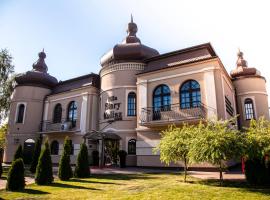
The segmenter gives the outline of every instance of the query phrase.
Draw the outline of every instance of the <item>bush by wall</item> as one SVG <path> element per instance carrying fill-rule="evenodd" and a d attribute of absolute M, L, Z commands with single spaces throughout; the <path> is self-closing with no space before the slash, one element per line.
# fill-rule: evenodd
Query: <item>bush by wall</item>
<path fill-rule="evenodd" d="M 34 173 L 36 172 L 36 168 L 38 163 L 39 155 L 40 157 L 41 147 L 41 141 L 39 138 L 35 144 L 34 152 L 32 161 L 30 169 L 30 172 Z"/>
<path fill-rule="evenodd" d="M 48 138 L 45 143 L 45 147 L 42 150 L 39 158 L 38 163 L 36 170 L 35 181 L 38 185 L 47 185 L 52 183 L 53 181 L 52 160 L 51 162 L 50 148 L 49 147 Z"/>
<path fill-rule="evenodd" d="M 121 168 L 125 168 L 126 166 L 126 160 L 127 152 L 123 150 L 120 150 L 118 153 L 120 160 L 120 166 Z"/>
<path fill-rule="evenodd" d="M 82 178 L 86 178 L 90 177 L 90 171 L 88 157 L 88 152 L 87 147 L 85 143 L 82 143 L 80 147 L 80 151 L 77 158 L 77 162 L 74 174 L 75 174 L 75 177 Z"/>
<path fill-rule="evenodd" d="M 59 167 L 58 175 L 59 179 L 64 181 L 68 180 L 73 176 L 72 169 L 70 163 L 70 159 L 71 147 L 72 149 L 71 143 L 69 137 L 66 137 L 65 139 L 64 146 L 64 150 L 60 160 Z"/>
<path fill-rule="evenodd" d="M 14 155 L 13 161 L 17 160 L 15 159 L 23 158 L 23 150 L 21 145 L 19 145 Z"/>
<path fill-rule="evenodd" d="M 93 164 L 93 166 L 98 166 L 99 164 L 99 152 L 95 150 L 95 151 L 92 152 Z"/>
<path fill-rule="evenodd" d="M 269 170 L 270 164 L 268 163 L 266 163 L 264 159 L 255 159 L 255 158 L 251 160 L 247 160 L 245 163 L 245 174 L 247 182 L 252 185 L 270 185 L 270 173 L 269 175 L 270 170 L 270 168 Z"/>
<path fill-rule="evenodd" d="M 23 190 L 25 186 L 24 171 L 24 164 L 22 158 L 20 158 L 13 161 L 10 169 L 8 173 L 7 181 L 6 185 L 6 189 L 12 191 Z"/>

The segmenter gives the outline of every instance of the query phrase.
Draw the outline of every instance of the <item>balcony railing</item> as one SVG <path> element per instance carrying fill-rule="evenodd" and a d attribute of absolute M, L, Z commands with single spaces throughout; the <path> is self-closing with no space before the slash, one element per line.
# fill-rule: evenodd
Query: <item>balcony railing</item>
<path fill-rule="evenodd" d="M 42 122 L 41 123 L 41 128 L 42 132 L 50 132 L 57 131 L 55 132 L 69 131 L 73 130 L 74 126 L 75 128 L 76 122 L 67 121 L 63 121 L 59 123 L 55 123 L 52 121 L 44 121 Z"/>
<path fill-rule="evenodd" d="M 181 122 L 185 121 L 196 120 L 205 119 L 207 114 L 207 109 L 205 105 L 199 105 L 198 107 L 181 109 L 179 104 L 172 104 L 170 105 L 164 106 L 159 108 L 155 107 L 152 107 L 142 108 L 140 116 L 140 124 L 142 125 L 155 124 L 161 122 L 171 122 L 171 123 L 179 121 Z"/>

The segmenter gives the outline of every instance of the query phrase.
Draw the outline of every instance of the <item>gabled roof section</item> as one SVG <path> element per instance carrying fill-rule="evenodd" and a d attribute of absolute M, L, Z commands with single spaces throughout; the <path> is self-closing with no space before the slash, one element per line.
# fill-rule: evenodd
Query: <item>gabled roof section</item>
<path fill-rule="evenodd" d="M 92 86 L 97 88 L 100 89 L 100 76 L 96 74 L 92 73 L 90 74 L 89 74 L 81 76 L 63 81 L 59 81 L 59 82 L 53 89 L 53 90 L 52 94 L 55 94 L 64 92 L 80 88 L 88 86 Z"/>
<path fill-rule="evenodd" d="M 147 64 L 143 72 L 139 73 L 141 74 L 155 71 L 185 64 L 198 62 L 200 61 L 207 60 L 218 57 L 210 43 L 206 43 L 204 44 L 198 45 L 183 49 L 163 54 L 144 60 Z"/>

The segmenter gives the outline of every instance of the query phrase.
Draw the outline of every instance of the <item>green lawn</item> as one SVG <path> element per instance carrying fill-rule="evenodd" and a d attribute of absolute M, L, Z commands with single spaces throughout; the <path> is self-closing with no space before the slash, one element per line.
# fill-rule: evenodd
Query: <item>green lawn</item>
<path fill-rule="evenodd" d="M 250 200 L 255 199 L 270 199 L 270 189 L 256 188 L 251 188 L 246 185 L 246 183 L 239 183 L 225 182 L 223 187 L 219 187 L 217 181 L 209 181 L 207 182 L 188 177 L 189 179 L 189 183 L 183 183 L 183 176 L 179 174 L 142 174 L 136 175 L 94 175 L 90 178 L 86 179 L 73 179 L 70 181 L 65 182 L 56 180 L 55 183 L 49 186 L 38 186 L 34 184 L 26 186 L 26 190 L 23 192 L 7 192 L 3 190 L 0 191 L 0 197 L 4 199 L 100 199 L 104 200 L 109 199 L 176 199 L 201 199 L 225 199 L 242 200 L 246 199 Z"/>

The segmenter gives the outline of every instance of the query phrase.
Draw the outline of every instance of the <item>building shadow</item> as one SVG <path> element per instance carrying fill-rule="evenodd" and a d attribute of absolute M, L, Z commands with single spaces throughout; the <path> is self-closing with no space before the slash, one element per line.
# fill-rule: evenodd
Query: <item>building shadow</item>
<path fill-rule="evenodd" d="M 77 178 L 73 178 L 68 182 L 76 182 L 87 183 L 102 184 L 106 184 L 111 185 L 109 184 L 116 185 L 123 185 L 123 184 L 111 182 L 106 182 L 92 181 L 88 180 L 81 178 L 83 179 Z"/>
<path fill-rule="evenodd" d="M 76 185 L 72 185 L 63 183 L 53 183 L 50 185 L 48 186 L 55 187 L 65 188 L 72 189 L 77 189 L 92 190 L 102 190 L 100 189 L 95 188 L 80 186 Z"/>

